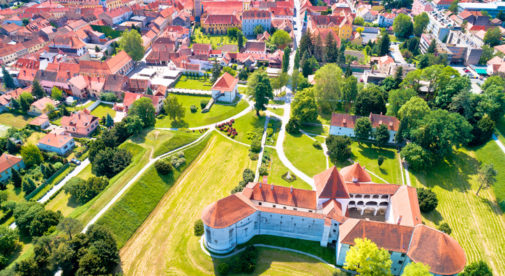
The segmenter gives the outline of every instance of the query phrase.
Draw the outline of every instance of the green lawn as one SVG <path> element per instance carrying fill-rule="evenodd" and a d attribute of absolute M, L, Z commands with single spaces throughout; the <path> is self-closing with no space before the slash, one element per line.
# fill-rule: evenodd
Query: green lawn
<path fill-rule="evenodd" d="M 157 119 L 156 127 L 160 128 L 183 127 L 197 127 L 216 123 L 224 120 L 242 111 L 248 107 L 248 104 L 244 99 L 233 105 L 217 103 L 213 105 L 210 111 L 206 113 L 201 113 L 200 102 L 203 100 L 210 100 L 210 97 L 200 96 L 180 95 L 176 95 L 177 99 L 185 107 L 185 116 L 182 122 L 174 122 L 167 116 L 161 119 Z M 198 109 L 197 112 L 193 113 L 189 110 L 191 105 L 195 105 Z"/>
<path fill-rule="evenodd" d="M 312 190 L 311 186 L 302 180 L 298 178 L 295 181 L 289 182 L 283 179 L 282 176 L 288 172 L 288 170 L 283 164 L 280 160 L 275 150 L 270 148 L 265 148 L 265 155 L 270 155 L 270 165 L 267 178 L 269 184 L 273 184 L 276 185 L 289 187 L 293 186 L 295 188 Z M 292 176 L 296 177 L 292 172 L 291 173 Z"/>
<path fill-rule="evenodd" d="M 329 128 L 330 127 L 319 124 L 303 124 L 301 127 L 301 129 L 310 134 L 326 136 L 330 135 L 329 134 Z"/>
<path fill-rule="evenodd" d="M 112 232 L 120 249 L 144 221 L 156 206 L 165 193 L 172 187 L 182 173 L 192 162 L 203 149 L 210 138 L 207 138 L 196 145 L 183 151 L 185 155 L 186 163 L 172 174 L 168 175 L 160 175 L 152 165 L 117 203 L 98 220 L 97 223 L 108 227 Z M 129 218 L 125 220 L 120 218 Z"/>
<path fill-rule="evenodd" d="M 28 144 L 31 144 L 36 145 L 40 139 L 44 137 L 46 134 L 47 133 L 39 132 L 33 132 L 26 140 L 25 142 Z"/>
<path fill-rule="evenodd" d="M 271 116 L 267 127 L 268 128 L 272 128 L 273 131 L 271 135 L 268 135 L 268 131 L 265 143 L 267 145 L 275 146 L 280 129 L 282 125 L 281 119 L 280 121 L 279 119 L 272 117 Z"/>
<path fill-rule="evenodd" d="M 191 79 L 186 76 L 181 76 L 175 85 L 175 88 L 183 89 L 204 90 L 210 91 L 213 85 L 209 80 L 206 80 L 202 78 L 198 79 Z"/>
<path fill-rule="evenodd" d="M 209 35 L 202 33 L 201 29 L 197 28 L 195 28 L 193 35 L 194 38 L 193 43 L 210 44 L 212 44 L 212 49 L 216 49 L 221 46 L 229 44 L 233 45 L 237 45 L 237 41 L 235 40 L 230 39 L 228 36 L 224 35 Z M 244 46 L 246 41 L 245 36 L 244 38 Z"/>
<path fill-rule="evenodd" d="M 104 104 L 100 103 L 96 108 L 91 111 L 91 115 L 93 115 L 101 119 L 103 117 L 107 116 L 108 113 L 113 119 L 115 117 L 116 111 L 114 110 L 113 109 L 111 105 Z"/>
<path fill-rule="evenodd" d="M 293 165 L 306 174 L 311 177 L 321 172 L 326 169 L 326 158 L 322 150 L 314 148 L 313 143 L 314 141 L 307 136 L 299 134 L 295 136 L 287 133 L 283 145 L 286 156 Z"/>
<path fill-rule="evenodd" d="M 505 271 L 505 216 L 498 206 L 492 189 L 482 190 L 478 198 L 475 194 L 478 188 L 478 165 L 480 161 L 493 162 L 498 172 L 498 181 L 494 189 L 503 191 L 503 181 L 505 157 L 492 140 L 485 145 L 473 151 L 463 149 L 456 151 L 453 157 L 449 158 L 426 173 L 413 173 L 418 178 L 412 185 L 430 187 L 437 195 L 439 203 L 437 209 L 429 214 L 423 215 L 425 223 L 432 226 L 438 225 L 443 222 L 447 222 L 452 229 L 452 236 L 461 244 L 465 251 L 469 263 L 480 260 L 485 260 L 495 272 Z M 498 195 L 503 196 L 503 192 L 498 193 Z"/>
<path fill-rule="evenodd" d="M 282 117 L 284 114 L 284 109 L 282 108 L 269 107 L 268 110 L 269 111 Z"/>
<path fill-rule="evenodd" d="M 260 118 L 256 115 L 255 111 L 252 111 L 247 114 L 237 119 L 233 125 L 233 126 L 237 131 L 238 134 L 235 138 L 235 140 L 245 143 L 249 144 L 252 142 L 251 139 L 254 133 L 261 135 L 263 131 L 266 118 L 263 113 L 260 113 Z"/>
<path fill-rule="evenodd" d="M 245 168 L 255 167 L 247 156 L 248 148 L 228 140 L 220 135 L 214 135 L 200 155 L 184 172 L 160 201 L 158 205 L 132 237 L 122 248 L 120 252 L 122 262 L 121 268 L 124 275 L 144 275 L 148 274 L 157 275 L 169 274 L 186 275 L 215 275 L 218 264 L 227 260 L 213 259 L 204 253 L 200 247 L 199 238 L 193 235 L 193 222 L 201 217 L 202 210 L 209 204 L 230 194 L 230 190 L 237 185 Z M 269 275 L 331 275 L 334 270 L 328 266 L 312 258 L 289 252 L 260 248 L 258 263 L 254 275 L 264 274 Z M 222 154 L 231 152 L 234 154 Z"/>
<path fill-rule="evenodd" d="M 0 124 L 12 127 L 18 128 L 22 128 L 26 126 L 34 117 L 33 117 L 26 115 L 21 115 L 10 113 L 1 113 L 0 116 Z"/>

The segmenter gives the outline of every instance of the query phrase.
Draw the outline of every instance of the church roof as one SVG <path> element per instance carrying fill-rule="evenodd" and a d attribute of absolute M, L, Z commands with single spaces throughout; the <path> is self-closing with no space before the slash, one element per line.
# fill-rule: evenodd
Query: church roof
<path fill-rule="evenodd" d="M 329 198 L 331 199 L 336 198 L 349 198 L 349 193 L 347 188 L 342 177 L 335 166 L 332 167 L 314 176 L 314 181 L 316 188 L 317 198 Z"/>

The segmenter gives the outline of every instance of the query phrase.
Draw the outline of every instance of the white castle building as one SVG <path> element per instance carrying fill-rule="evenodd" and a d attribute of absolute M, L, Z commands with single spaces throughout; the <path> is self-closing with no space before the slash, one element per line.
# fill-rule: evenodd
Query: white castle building
<path fill-rule="evenodd" d="M 226 253 L 231 251 L 238 245 L 246 242 L 256 235 L 270 235 L 316 241 L 323 247 L 333 244 L 336 251 L 336 265 L 344 266 L 346 254 L 357 238 L 368 238 L 380 247 L 388 250 L 392 260 L 392 273 L 399 276 L 409 262 L 420 262 L 430 266 L 430 272 L 435 275 L 455 275 L 462 271 L 466 263 L 465 253 L 456 240 L 444 233 L 422 224 L 416 189 L 411 187 L 392 184 L 382 184 L 372 183 L 370 175 L 357 163 L 356 163 L 339 171 L 334 167 L 328 169 L 314 177 L 316 191 L 291 188 L 261 183 L 249 183 L 244 190 L 212 203 L 204 209 L 202 216 L 205 229 L 204 244 L 211 252 Z"/>

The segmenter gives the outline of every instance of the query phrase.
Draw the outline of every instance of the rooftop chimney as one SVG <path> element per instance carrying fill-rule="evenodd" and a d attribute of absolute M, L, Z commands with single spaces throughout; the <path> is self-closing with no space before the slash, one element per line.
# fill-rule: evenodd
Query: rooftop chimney
<path fill-rule="evenodd" d="M 274 185 L 271 185 L 271 190 L 273 190 L 274 189 Z"/>
<path fill-rule="evenodd" d="M 291 184 L 290 189 L 290 193 L 293 193 L 293 186 Z"/>

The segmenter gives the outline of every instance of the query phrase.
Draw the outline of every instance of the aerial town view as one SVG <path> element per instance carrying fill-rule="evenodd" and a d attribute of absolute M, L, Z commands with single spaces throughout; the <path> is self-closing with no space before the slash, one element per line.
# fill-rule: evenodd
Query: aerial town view
<path fill-rule="evenodd" d="M 297 276 L 301 275 L 430 276 L 505 276 L 505 1 L 487 0 L 0 0 L 0 276 L 101 275 L 250 275 Z"/>

